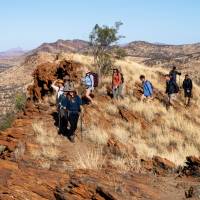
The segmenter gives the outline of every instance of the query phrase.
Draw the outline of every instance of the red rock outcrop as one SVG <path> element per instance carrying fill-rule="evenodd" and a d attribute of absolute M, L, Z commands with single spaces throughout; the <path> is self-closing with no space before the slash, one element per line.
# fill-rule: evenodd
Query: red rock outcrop
<path fill-rule="evenodd" d="M 80 83 L 81 74 L 81 64 L 68 61 L 64 60 L 59 63 L 60 64 L 54 63 L 46 63 L 39 65 L 36 69 L 33 74 L 34 82 L 34 84 L 28 88 L 30 95 L 33 100 L 37 100 L 41 99 L 51 91 L 52 91 L 51 86 L 52 82 L 57 79 L 63 79 L 64 75 L 69 75 L 71 79 L 72 80 L 76 83 Z"/>

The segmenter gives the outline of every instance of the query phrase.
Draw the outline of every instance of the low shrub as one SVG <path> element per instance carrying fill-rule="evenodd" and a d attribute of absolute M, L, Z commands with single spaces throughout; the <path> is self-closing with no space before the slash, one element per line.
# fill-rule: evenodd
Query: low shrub
<path fill-rule="evenodd" d="M 17 93 L 15 97 L 15 108 L 18 112 L 24 109 L 26 102 L 26 95 L 23 93 Z"/>
<path fill-rule="evenodd" d="M 0 121 L 0 131 L 2 131 L 8 128 L 10 128 L 14 120 L 15 116 L 13 113 L 7 113 L 5 116 L 4 115 Z"/>

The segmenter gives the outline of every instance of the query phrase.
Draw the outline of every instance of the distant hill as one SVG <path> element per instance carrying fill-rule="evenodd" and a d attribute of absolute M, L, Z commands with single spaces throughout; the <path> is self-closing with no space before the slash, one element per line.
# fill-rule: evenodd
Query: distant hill
<path fill-rule="evenodd" d="M 200 52 L 200 43 L 191 44 L 181 45 L 170 45 L 166 44 L 150 43 L 143 41 L 135 41 L 130 43 L 129 43 L 123 47 L 123 48 L 127 50 L 128 55 L 132 56 L 147 57 L 151 58 L 161 56 L 167 58 L 172 58 L 188 55 Z"/>
<path fill-rule="evenodd" d="M 170 68 L 173 66 L 175 66 L 185 74 L 187 73 L 191 74 L 192 78 L 199 84 L 200 84 L 200 43 L 191 44 L 179 45 L 174 45 L 160 44 L 150 43 L 142 41 L 135 41 L 128 44 L 123 47 L 126 51 L 127 55 L 134 57 L 141 62 L 148 66 L 153 67 L 159 67 Z"/>
<path fill-rule="evenodd" d="M 26 53 L 27 52 L 20 48 L 12 48 L 14 49 L 10 49 L 4 52 L 0 52 L 0 59 L 5 59 L 9 58 L 22 56 L 22 55 Z"/>
<path fill-rule="evenodd" d="M 60 39 L 53 43 L 44 43 L 37 48 L 31 51 L 32 53 L 43 52 L 53 53 L 68 52 L 78 52 L 89 46 L 89 42 L 81 40 L 62 40 Z"/>

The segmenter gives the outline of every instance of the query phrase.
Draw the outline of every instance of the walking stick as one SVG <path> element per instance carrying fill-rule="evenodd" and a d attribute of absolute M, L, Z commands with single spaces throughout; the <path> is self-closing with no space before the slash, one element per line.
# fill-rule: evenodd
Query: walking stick
<path fill-rule="evenodd" d="M 60 131 L 61 127 L 61 117 L 60 108 L 58 111 L 58 115 L 59 125 L 58 123 L 59 133 L 61 130 Z"/>
<path fill-rule="evenodd" d="M 81 130 L 81 141 L 83 141 L 83 123 L 82 119 L 83 121 L 82 116 L 82 109 L 80 113 L 81 127 L 80 126 Z"/>

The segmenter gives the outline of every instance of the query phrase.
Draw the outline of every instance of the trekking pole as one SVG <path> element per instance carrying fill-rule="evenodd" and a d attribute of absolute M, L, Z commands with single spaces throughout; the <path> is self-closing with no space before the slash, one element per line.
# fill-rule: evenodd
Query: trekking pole
<path fill-rule="evenodd" d="M 80 115 L 81 125 L 80 123 L 81 127 L 80 126 L 81 130 L 81 141 L 83 141 L 83 124 L 82 119 L 83 121 L 82 116 L 82 111 L 81 109 Z"/>
<path fill-rule="evenodd" d="M 61 121 L 61 117 L 60 110 L 59 108 L 58 115 L 58 121 L 59 119 L 58 123 L 59 133 L 60 131 Z"/>

